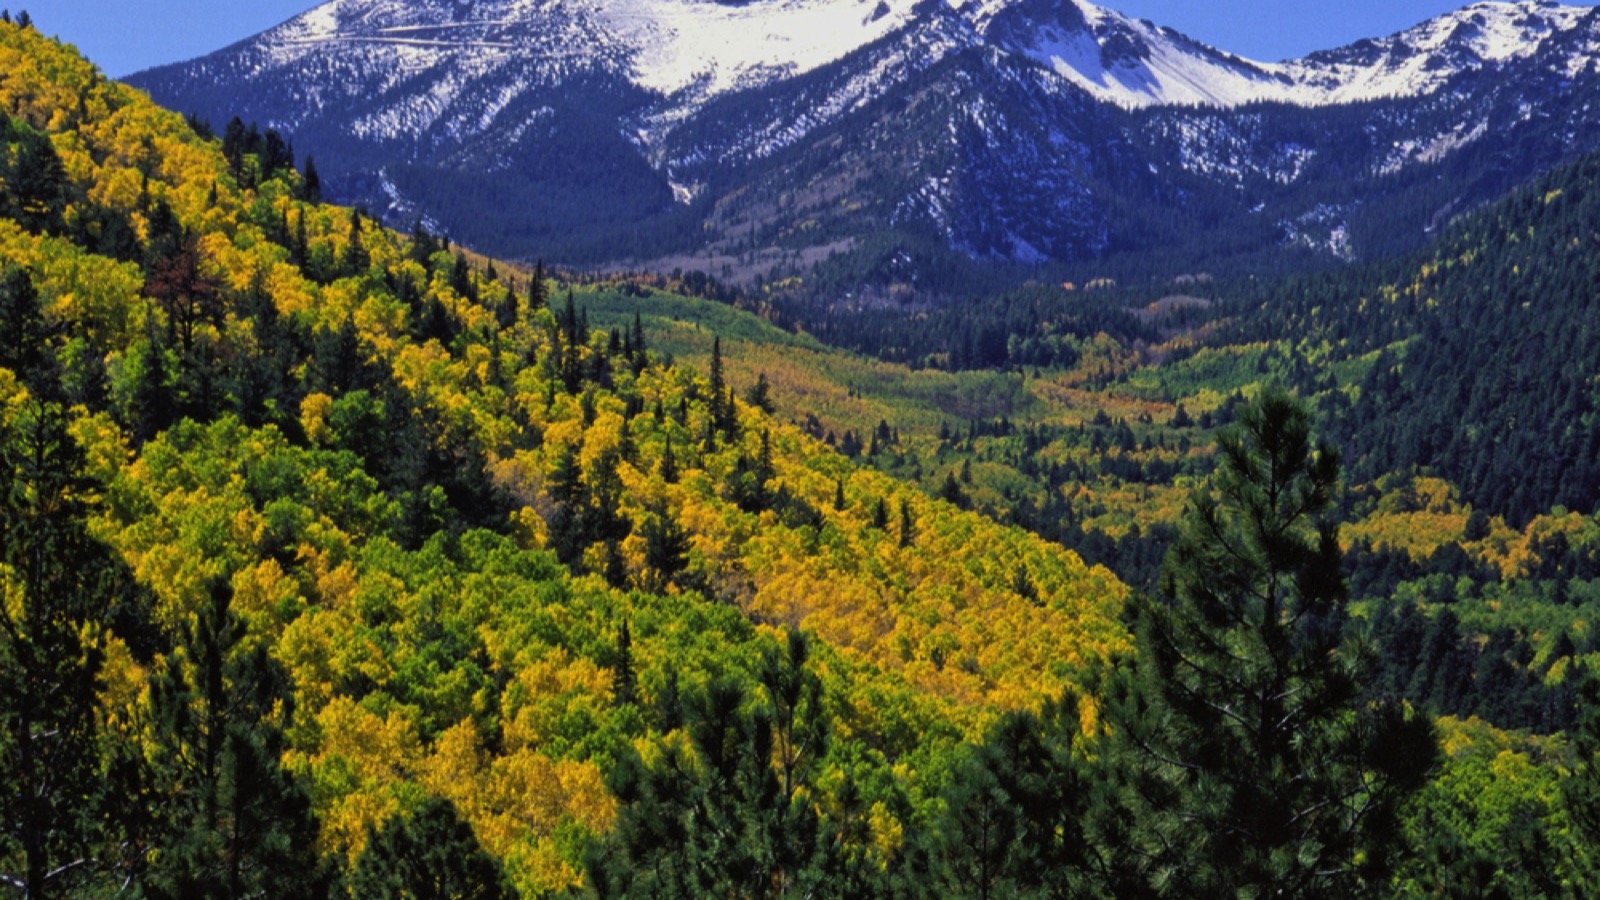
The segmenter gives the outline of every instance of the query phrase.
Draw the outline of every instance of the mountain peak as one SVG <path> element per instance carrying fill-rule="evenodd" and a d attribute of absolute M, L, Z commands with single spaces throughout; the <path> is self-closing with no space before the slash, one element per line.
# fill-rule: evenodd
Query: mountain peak
<path fill-rule="evenodd" d="M 1559 36 L 1571 34 L 1596 21 L 1594 8 L 1567 6 L 1545 0 L 1490 1 L 1476 3 L 1384 38 L 1359 41 L 1344 48 L 1318 52 L 1283 64 L 1281 68 L 1302 86 L 1301 93 L 1320 94 L 1324 103 L 1339 103 L 1431 93 L 1462 73 L 1533 56 Z M 1600 47 L 1591 42 L 1568 62 L 1579 67 L 1600 54 Z"/>
<path fill-rule="evenodd" d="M 615 258 L 619 244 L 642 259 L 705 242 L 728 259 L 755 259 L 750 248 L 815 242 L 813 257 L 849 251 L 872 230 L 919 228 L 965 254 L 1030 260 L 1091 255 L 1162 232 L 1128 207 L 1127 191 L 1145 191 L 1154 207 L 1190 201 L 1169 191 L 1164 173 L 1181 170 L 1247 211 L 1304 180 L 1384 176 L 1489 143 L 1480 139 L 1526 119 L 1525 110 L 1565 100 L 1600 59 L 1600 11 L 1545 2 L 1482 2 L 1401 32 L 1295 60 L 1267 63 L 1238 57 L 1172 30 L 1080 0 L 332 0 L 264 34 L 193 62 L 133 77 L 169 105 L 213 118 L 237 115 L 294 134 L 299 145 L 314 150 L 332 191 L 368 204 L 396 222 L 433 215 L 459 236 L 506 248 L 570 246 L 569 258 Z M 1388 97 L 1419 98 L 1360 134 L 1325 124 L 1352 118 L 1308 110 Z M 1284 212 L 1282 234 L 1299 235 L 1307 220 L 1342 228 L 1342 205 L 1307 204 Z M 463 197 L 494 198 L 463 218 L 443 214 Z M 1261 114 L 1295 126 L 1265 133 L 1250 119 Z M 1115 216 L 1127 217 L 1134 239 L 1115 234 Z M 1156 116 L 1126 117 L 1115 110 L 1162 108 Z M 1563 125 L 1572 136 L 1587 128 L 1588 117 Z"/>

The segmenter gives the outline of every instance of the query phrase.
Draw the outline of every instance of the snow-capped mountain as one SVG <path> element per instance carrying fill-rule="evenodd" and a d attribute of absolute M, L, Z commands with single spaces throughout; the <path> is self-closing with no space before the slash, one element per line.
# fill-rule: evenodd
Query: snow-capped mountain
<path fill-rule="evenodd" d="M 1257 62 L 1223 53 L 1174 31 L 1086 4 L 1066 7 L 1082 12 L 1063 27 L 1037 18 L 1031 27 L 1008 30 L 1006 46 L 1016 47 L 1099 98 L 1128 107 L 1192 104 L 1232 107 L 1265 102 L 1323 106 L 1397 97 L 1417 97 L 1437 91 L 1460 74 L 1531 57 L 1549 42 L 1593 24 L 1593 9 L 1545 2 L 1481 2 L 1392 36 L 1283 62 Z M 1589 66 L 1600 54 L 1591 45 L 1567 57 L 1570 68 Z M 1023 7 L 1000 1 L 1001 16 Z"/>
<path fill-rule="evenodd" d="M 858 250 L 873 233 L 927 234 L 968 256 L 1033 261 L 1092 257 L 1219 233 L 1349 255 L 1380 252 L 1360 223 L 1381 218 L 1417 240 L 1443 211 L 1482 201 L 1528 175 L 1500 158 L 1511 135 L 1525 158 L 1553 160 L 1598 145 L 1588 100 L 1600 101 L 1600 12 L 1544 2 L 1481 2 L 1398 34 L 1283 62 L 1254 62 L 1207 46 L 1174 31 L 1078 0 L 332 0 L 272 30 L 207 57 L 133 77 L 162 103 L 220 121 L 235 115 L 290 133 L 342 196 L 403 220 L 422 215 L 461 239 L 503 253 L 597 259 L 666 257 L 691 252 L 738 260 L 807 258 Z"/>

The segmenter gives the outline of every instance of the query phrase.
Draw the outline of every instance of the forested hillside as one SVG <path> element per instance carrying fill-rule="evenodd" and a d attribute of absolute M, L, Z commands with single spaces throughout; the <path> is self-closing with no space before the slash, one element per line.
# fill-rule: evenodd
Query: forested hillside
<path fill-rule="evenodd" d="M 803 842 L 804 855 L 765 866 L 883 866 L 929 810 L 956 748 L 1004 711 L 1039 704 L 1128 646 L 1119 581 L 1020 529 L 1004 528 L 852 463 L 746 400 L 716 362 L 700 372 L 662 360 L 642 326 L 593 329 L 571 288 L 474 263 L 422 231 L 405 238 L 317 200 L 281 135 L 234 126 L 210 140 L 27 27 L 0 26 L 0 97 L 6 116 L 3 318 L 8 613 L 5 652 L 7 798 L 2 867 L 30 897 L 130 883 L 153 895 L 296 893 L 388 876 L 381 854 L 444 834 L 482 845 L 516 890 L 533 896 L 579 884 L 586 846 L 626 813 L 625 773 L 687 748 L 703 727 L 743 729 L 756 745 L 724 747 L 730 765 L 766 767 L 756 721 L 795 735 L 780 794 L 739 800 L 813 826 L 776 829 L 767 840 Z"/>
<path fill-rule="evenodd" d="M 1441 717 L 1451 758 L 1445 778 L 1429 789 L 1430 821 L 1474 849 L 1448 862 L 1452 876 L 1520 892 L 1560 892 L 1537 879 L 1550 870 L 1549 837 L 1568 828 L 1551 802 L 1569 751 L 1562 739 L 1583 721 L 1582 684 L 1600 661 L 1600 639 L 1592 625 L 1600 611 L 1600 535 L 1590 477 L 1594 364 L 1584 338 L 1593 316 L 1586 275 L 1593 235 L 1594 161 L 1584 160 L 1455 225 L 1424 255 L 1342 274 L 1242 283 L 1192 282 L 1133 290 L 1072 291 L 1041 285 L 949 309 L 842 311 L 814 324 L 830 339 L 869 349 L 885 361 L 866 362 L 778 332 L 743 331 L 724 351 L 743 369 L 770 373 L 781 411 L 871 464 L 957 502 L 1048 535 L 1113 568 L 1131 585 L 1159 591 L 1161 564 L 1191 486 L 1214 468 L 1209 432 L 1230 422 L 1263 384 L 1288 384 L 1313 403 L 1324 433 L 1344 447 L 1350 488 L 1340 498 L 1341 538 L 1353 601 L 1347 633 L 1367 641 L 1375 657 L 1372 696 L 1400 697 Z M 692 358 L 703 358 L 710 339 L 694 329 L 668 330 L 660 340 Z M 619 316 L 648 306 L 620 290 L 604 303 Z M 695 304 L 681 313 L 712 328 L 709 306 Z M 1485 724 L 1546 736 L 1524 743 Z"/>
<path fill-rule="evenodd" d="M 487 260 L 416 227 L 407 235 L 320 200 L 316 176 L 282 135 L 233 121 L 219 135 L 162 110 L 31 28 L 0 21 L 0 473 L 0 576 L 0 881 L 22 896 L 414 896 L 431 879 L 448 896 L 1204 896 L 1286 890 L 1293 895 L 1590 894 L 1600 881 L 1599 697 L 1600 523 L 1550 486 L 1510 489 L 1518 475 L 1400 454 L 1386 429 L 1454 408 L 1461 423 L 1520 436 L 1516 409 L 1451 406 L 1471 382 L 1411 380 L 1430 340 L 1468 360 L 1501 351 L 1464 312 L 1458 341 L 1428 319 L 1493 273 L 1513 279 L 1555 257 L 1580 268 L 1588 168 L 1471 222 L 1425 262 L 1318 283 L 1188 286 L 1196 295 L 1081 294 L 1035 285 L 968 311 L 865 315 L 855 336 L 882 358 L 859 357 L 710 299 L 705 277 L 595 280 Z M 1588 317 L 1566 277 L 1544 283 L 1577 320 Z M 1595 370 L 1578 360 L 1562 378 L 1584 385 Z M 1441 282 L 1450 259 L 1477 274 Z"/>

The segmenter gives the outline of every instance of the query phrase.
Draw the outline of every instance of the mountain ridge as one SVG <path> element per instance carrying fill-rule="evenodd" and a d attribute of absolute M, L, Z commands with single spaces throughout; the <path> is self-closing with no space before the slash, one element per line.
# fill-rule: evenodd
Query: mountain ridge
<path fill-rule="evenodd" d="M 1363 233 L 1350 209 L 1389 206 L 1381 178 L 1406 170 L 1425 176 L 1496 127 L 1575 153 L 1539 122 L 1495 120 L 1490 103 L 1525 82 L 1522 108 L 1537 109 L 1556 91 L 1597 91 L 1600 13 L 1533 0 L 1477 4 L 1390 36 L 1275 64 L 1251 61 L 1092 4 L 1007 0 L 766 0 L 734 5 L 689 0 L 412 2 L 336 0 L 215 55 L 131 77 L 164 104 L 217 120 L 238 115 L 291 134 L 315 155 L 335 194 L 402 223 L 421 217 L 488 251 L 582 262 L 665 259 L 688 252 L 742 259 L 816 259 L 889 233 L 934 242 L 967 259 L 1021 262 L 1087 261 L 1156 247 L 1140 230 L 1145 208 L 1178 222 L 1199 213 L 1205 223 L 1180 244 L 1229 229 L 1328 261 L 1382 255 L 1426 239 L 1425 223 L 1450 204 L 1467 207 L 1497 195 L 1472 186 L 1495 173 L 1492 163 L 1472 162 L 1435 206 L 1383 214 L 1406 220 L 1403 232 Z M 1206 130 L 1249 132 L 1265 110 L 1305 136 L 1270 145 L 1265 165 L 1203 144 Z M 1360 182 L 1316 180 L 1314 160 L 1346 155 L 1361 147 Z M 804 264 L 740 262 L 735 281 L 804 275 Z M 852 152 L 852 169 L 815 181 L 817 169 L 840 169 L 830 141 Z M 453 209 L 467 195 L 506 207 L 486 215 Z M 1174 157 L 1197 182 L 1177 189 L 1165 181 Z M 824 196 L 847 209 L 773 210 Z M 1333 206 L 1345 210 L 1308 238 L 1305 225 Z M 1327 125 L 1371 108 L 1355 129 Z"/>

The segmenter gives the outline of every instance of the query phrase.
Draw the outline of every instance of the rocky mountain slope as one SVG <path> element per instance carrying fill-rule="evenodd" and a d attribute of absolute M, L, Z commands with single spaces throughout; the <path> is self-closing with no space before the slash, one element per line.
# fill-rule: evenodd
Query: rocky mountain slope
<path fill-rule="evenodd" d="M 776 277 L 839 254 L 860 259 L 866 281 L 906 280 L 890 265 L 909 242 L 973 258 L 1029 263 L 1147 257 L 1159 247 L 1169 266 L 1215 266 L 1290 247 L 1314 258 L 1376 256 L 1418 244 L 1442 218 L 1499 194 L 1537 169 L 1597 144 L 1590 127 L 1600 20 L 1592 9 L 1540 2 L 1480 3 L 1396 35 L 1281 63 L 1257 63 L 1211 48 L 1171 30 L 1077 0 L 474 0 L 333 0 L 267 33 L 204 58 L 131 78 L 165 104 L 223 122 L 234 114 L 283 131 L 314 153 L 335 194 L 402 222 L 422 217 L 463 240 L 498 252 L 587 262 L 668 260 Z"/>

